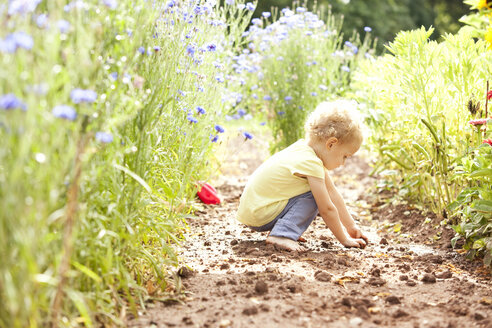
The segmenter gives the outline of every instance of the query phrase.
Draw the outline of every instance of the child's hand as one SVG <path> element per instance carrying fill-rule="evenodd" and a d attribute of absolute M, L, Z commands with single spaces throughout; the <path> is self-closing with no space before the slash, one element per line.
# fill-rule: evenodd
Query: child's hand
<path fill-rule="evenodd" d="M 353 238 L 359 238 L 363 239 L 367 244 L 368 242 L 368 238 L 361 232 L 360 228 L 356 225 L 353 226 L 347 229 L 347 231 L 350 237 L 351 236 Z"/>
<path fill-rule="evenodd" d="M 356 239 L 348 237 L 344 242 L 341 243 L 346 247 L 350 247 L 363 248 L 367 245 L 365 240 L 358 238 Z"/>

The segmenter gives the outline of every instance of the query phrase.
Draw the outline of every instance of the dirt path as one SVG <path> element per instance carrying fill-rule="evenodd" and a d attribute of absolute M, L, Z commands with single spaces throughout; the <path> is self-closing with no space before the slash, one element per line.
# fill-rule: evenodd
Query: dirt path
<path fill-rule="evenodd" d="M 371 196 L 372 179 L 367 176 L 369 165 L 360 157 L 350 160 L 344 168 L 333 173 L 335 183 L 355 216 L 369 236 L 371 243 L 366 249 L 344 249 L 318 217 L 305 234 L 307 253 L 295 254 L 277 250 L 264 243 L 265 234 L 251 231 L 236 221 L 234 217 L 240 195 L 248 176 L 267 154 L 264 145 L 258 142 L 244 146 L 249 148 L 232 157 L 221 178 L 215 182 L 224 200 L 220 206 L 207 206 L 188 221 L 190 227 L 186 242 L 181 250 L 181 256 L 189 268 L 181 271 L 181 281 L 187 291 L 185 303 L 171 302 L 149 304 L 147 312 L 128 324 L 133 327 L 420 327 L 492 327 L 492 293 L 490 276 L 479 263 L 466 261 L 462 254 L 448 247 L 451 230 L 440 227 L 438 219 L 403 204 L 395 204 L 384 200 L 385 194 Z"/>

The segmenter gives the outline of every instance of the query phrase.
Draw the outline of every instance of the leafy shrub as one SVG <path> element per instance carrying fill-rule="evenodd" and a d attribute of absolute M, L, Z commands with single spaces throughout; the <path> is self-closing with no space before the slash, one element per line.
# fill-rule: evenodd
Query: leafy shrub
<path fill-rule="evenodd" d="M 243 91 L 232 101 L 239 114 L 247 109 L 251 112 L 266 115 L 274 140 L 270 151 L 274 152 L 286 147 L 304 136 L 303 124 L 306 116 L 319 102 L 337 97 L 343 96 L 347 93 L 351 74 L 360 59 L 366 57 L 373 57 L 367 52 L 370 45 L 369 28 L 363 42 L 356 37 L 344 43 L 339 31 L 342 24 L 329 13 L 325 15 L 320 12 L 316 14 L 308 11 L 303 7 L 297 7 L 292 10 L 284 8 L 276 20 L 276 14 L 264 13 L 263 19 L 253 19 L 253 24 L 245 34 L 249 43 L 248 48 L 235 58 L 235 72 L 234 79 Z M 327 18 L 325 23 L 320 17 Z"/>

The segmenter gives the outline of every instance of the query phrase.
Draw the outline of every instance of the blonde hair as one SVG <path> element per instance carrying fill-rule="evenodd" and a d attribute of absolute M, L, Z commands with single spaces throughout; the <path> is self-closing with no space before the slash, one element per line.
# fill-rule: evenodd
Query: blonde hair
<path fill-rule="evenodd" d="M 305 124 L 306 139 L 318 142 L 324 142 L 331 137 L 335 137 L 342 143 L 356 139 L 363 140 L 362 128 L 362 124 L 359 118 L 361 114 L 357 113 L 355 101 L 338 100 L 330 102 L 321 102 L 316 108 L 308 117 Z"/>

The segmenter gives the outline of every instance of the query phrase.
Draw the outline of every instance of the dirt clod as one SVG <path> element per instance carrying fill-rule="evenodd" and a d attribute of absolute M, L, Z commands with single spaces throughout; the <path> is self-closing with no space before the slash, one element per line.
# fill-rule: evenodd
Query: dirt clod
<path fill-rule="evenodd" d="M 374 286 L 382 286 L 386 284 L 386 281 L 384 279 L 376 277 L 372 277 L 368 280 L 368 284 Z"/>
<path fill-rule="evenodd" d="M 391 295 L 392 296 L 388 296 L 385 300 L 387 303 L 395 305 L 396 304 L 401 304 L 401 303 L 398 297 Z"/>
<path fill-rule="evenodd" d="M 324 271 L 318 270 L 314 275 L 315 279 L 322 282 L 327 282 L 331 281 L 332 276 L 328 273 Z"/>
<path fill-rule="evenodd" d="M 343 299 L 342 297 L 341 304 L 348 307 L 351 307 L 351 299 L 347 297 L 344 297 Z"/>
<path fill-rule="evenodd" d="M 400 275 L 399 280 L 403 281 L 407 281 L 409 279 L 407 275 Z"/>
<path fill-rule="evenodd" d="M 261 295 L 266 294 L 268 291 L 268 286 L 265 282 L 260 280 L 256 283 L 255 288 L 256 293 L 260 294 Z"/>
<path fill-rule="evenodd" d="M 241 312 L 245 315 L 249 315 L 247 316 L 254 315 L 258 314 L 258 308 L 254 306 L 249 306 L 251 307 L 247 307 Z"/>
<path fill-rule="evenodd" d="M 445 271 L 441 273 L 437 273 L 435 276 L 437 277 L 435 278 L 444 279 L 448 279 L 452 277 L 453 276 L 452 272 L 448 270 L 449 271 Z"/>
<path fill-rule="evenodd" d="M 434 283 L 436 282 L 436 278 L 433 274 L 427 273 L 422 277 L 422 281 L 425 283 Z"/>
<path fill-rule="evenodd" d="M 187 267 L 183 266 L 184 267 L 179 268 L 177 272 L 178 276 L 180 276 L 182 278 L 188 278 L 192 276 L 193 276 L 194 272 L 195 271 L 193 271 Z"/>
<path fill-rule="evenodd" d="M 392 316 L 394 317 L 392 318 L 399 318 L 404 317 L 409 315 L 408 313 L 401 309 L 399 309 L 395 311 Z"/>
<path fill-rule="evenodd" d="M 375 277 L 380 277 L 381 273 L 381 270 L 378 268 L 373 268 L 375 269 L 371 270 L 370 274 Z"/>
<path fill-rule="evenodd" d="M 478 321 L 482 320 L 486 318 L 486 314 L 482 312 L 478 311 L 473 314 L 474 319 Z"/>
<path fill-rule="evenodd" d="M 383 245 L 388 245 L 389 243 L 387 239 L 383 237 L 380 241 L 380 244 Z"/>

